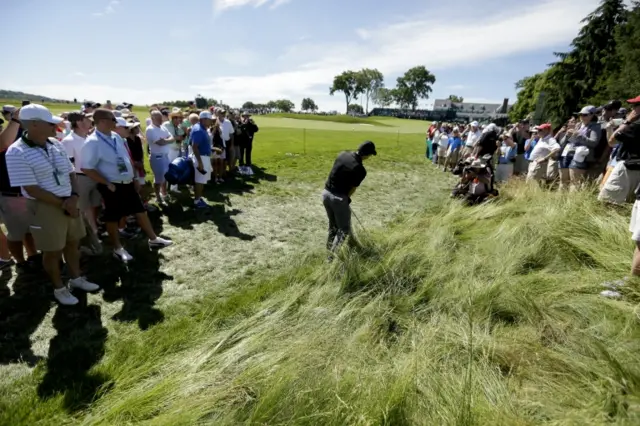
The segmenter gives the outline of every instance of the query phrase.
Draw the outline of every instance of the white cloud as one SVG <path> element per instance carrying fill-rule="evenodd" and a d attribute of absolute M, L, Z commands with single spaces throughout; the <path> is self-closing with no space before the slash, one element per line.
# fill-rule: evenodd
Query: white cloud
<path fill-rule="evenodd" d="M 270 9 L 274 9 L 280 6 L 290 2 L 292 0 L 213 0 L 213 5 L 214 11 L 218 13 L 230 9 L 234 8 L 238 8 L 246 6 L 260 7 L 267 3 L 270 3 Z"/>
<path fill-rule="evenodd" d="M 287 52 L 287 62 L 294 61 L 296 55 L 304 59 L 287 71 L 257 76 L 224 76 L 215 78 L 206 83 L 192 86 L 194 89 L 213 94 L 233 104 L 247 100 L 262 101 L 281 97 L 298 98 L 315 95 L 321 96 L 333 106 L 340 106 L 341 97 L 328 98 L 328 88 L 334 75 L 346 69 L 357 69 L 363 67 L 374 67 L 380 69 L 387 77 L 400 73 L 413 66 L 423 63 L 432 71 L 470 64 L 480 64 L 484 61 L 566 43 L 574 37 L 580 27 L 580 17 L 585 16 L 597 4 L 597 0 L 549 0 L 520 8 L 518 14 L 514 15 L 511 10 L 483 17 L 471 16 L 467 18 L 460 17 L 456 25 L 456 31 L 452 31 L 449 23 L 431 15 L 379 26 L 375 28 L 358 30 L 359 36 L 366 34 L 368 38 L 362 41 L 336 43 L 331 46 L 313 44 L 292 46 Z M 540 23 L 544 23 L 544 31 L 522 31 L 523 28 L 540 28 Z M 252 0 L 223 0 L 231 3 L 248 2 Z M 323 101 L 319 106 L 326 109 Z M 503 94 L 496 94 L 497 99 Z"/>
<path fill-rule="evenodd" d="M 363 40 L 367 40 L 371 38 L 371 35 L 369 31 L 363 28 L 359 28 L 357 29 L 356 30 L 356 34 Z"/>
<path fill-rule="evenodd" d="M 120 4 L 120 0 L 111 0 L 105 7 L 102 12 L 96 12 L 91 15 L 95 17 L 100 17 L 111 14 L 115 12 L 115 8 Z"/>

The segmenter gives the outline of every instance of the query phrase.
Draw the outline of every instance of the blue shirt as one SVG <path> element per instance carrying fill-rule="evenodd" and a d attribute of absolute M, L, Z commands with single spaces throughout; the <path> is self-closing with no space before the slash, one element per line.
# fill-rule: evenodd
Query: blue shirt
<path fill-rule="evenodd" d="M 516 158 L 517 152 L 517 145 L 512 147 L 508 146 L 508 145 L 503 143 L 499 150 L 499 154 L 498 163 L 501 164 L 508 164 L 513 162 L 512 160 Z"/>
<path fill-rule="evenodd" d="M 113 131 L 110 135 L 105 135 L 97 130 L 88 136 L 81 150 L 81 169 L 92 169 L 98 171 L 108 182 L 123 182 L 127 183 L 132 181 L 134 176 L 133 169 L 130 156 L 123 139 Z M 122 161 L 126 167 L 126 171 L 121 171 L 118 165 Z"/>
<path fill-rule="evenodd" d="M 534 148 L 537 143 L 538 139 L 537 139 L 533 138 L 535 139 L 530 139 L 526 141 L 525 142 L 525 147 L 529 142 L 529 148 L 525 151 L 524 158 L 528 161 L 530 161 L 530 155 Z"/>
<path fill-rule="evenodd" d="M 454 151 L 461 148 L 463 145 L 463 143 L 460 137 L 450 137 L 449 139 L 448 146 L 448 150 Z"/>
<path fill-rule="evenodd" d="M 196 123 L 192 128 L 190 135 L 190 142 L 192 146 L 197 146 L 200 155 L 207 156 L 211 156 L 212 150 L 211 145 L 211 141 L 208 133 L 206 129 L 202 127 L 200 123 Z"/>

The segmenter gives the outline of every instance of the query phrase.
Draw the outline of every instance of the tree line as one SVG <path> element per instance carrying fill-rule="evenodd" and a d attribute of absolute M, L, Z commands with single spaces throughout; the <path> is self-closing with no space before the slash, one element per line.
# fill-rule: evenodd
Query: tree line
<path fill-rule="evenodd" d="M 395 103 L 401 108 L 407 108 L 416 109 L 420 99 L 428 99 L 428 95 L 432 90 L 432 86 L 435 82 L 435 76 L 428 71 L 425 66 L 417 66 L 407 70 L 404 74 L 396 79 L 396 87 L 387 89 L 384 84 L 384 75 L 377 69 L 370 69 L 366 68 L 358 71 L 347 70 L 334 77 L 333 83 L 329 90 L 330 96 L 341 91 L 345 97 L 346 108 L 347 112 L 368 113 L 370 100 L 373 104 L 383 107 L 387 107 Z M 358 105 L 351 102 L 358 99 L 361 94 L 365 103 L 365 109 Z"/>
<path fill-rule="evenodd" d="M 553 63 L 543 72 L 522 79 L 516 83 L 517 100 L 510 112 L 510 119 L 515 120 L 529 117 L 541 121 L 549 121 L 558 126 L 583 106 L 588 105 L 598 106 L 614 99 L 624 100 L 640 95 L 640 1 L 634 0 L 628 9 L 624 0 L 603 0 L 597 8 L 582 20 L 583 26 L 572 42 L 568 52 L 555 52 L 557 61 Z"/>

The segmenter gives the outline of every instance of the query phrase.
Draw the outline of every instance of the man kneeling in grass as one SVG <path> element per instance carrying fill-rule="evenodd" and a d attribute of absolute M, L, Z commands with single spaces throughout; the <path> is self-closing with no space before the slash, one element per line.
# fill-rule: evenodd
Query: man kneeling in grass
<path fill-rule="evenodd" d="M 329 227 L 327 243 L 327 249 L 333 253 L 339 248 L 351 231 L 351 212 L 350 205 L 352 195 L 365 178 L 367 172 L 363 165 L 363 161 L 377 154 L 374 143 L 368 140 L 360 145 L 356 152 L 341 152 L 335 161 L 322 193 L 323 202 L 329 221 Z"/>

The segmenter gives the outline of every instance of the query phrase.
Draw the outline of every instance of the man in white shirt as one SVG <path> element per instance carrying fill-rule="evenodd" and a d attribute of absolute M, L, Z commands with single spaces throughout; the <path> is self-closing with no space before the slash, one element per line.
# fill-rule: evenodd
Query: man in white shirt
<path fill-rule="evenodd" d="M 533 180 L 540 182 L 546 181 L 548 176 L 548 170 L 549 160 L 555 156 L 560 150 L 560 146 L 556 140 L 551 136 L 552 128 L 550 123 L 545 123 L 537 127 L 540 139 L 535 146 L 530 155 L 530 161 L 527 178 L 528 181 Z"/>
<path fill-rule="evenodd" d="M 473 121 L 465 142 L 465 147 L 463 153 L 463 159 L 469 156 L 472 154 L 476 144 L 480 138 L 482 134 L 481 130 L 479 128 L 479 124 L 477 121 Z"/>
<path fill-rule="evenodd" d="M 68 117 L 72 130 L 70 134 L 64 138 L 61 142 L 74 166 L 78 185 L 79 207 L 83 213 L 95 235 L 98 236 L 98 229 L 96 219 L 96 208 L 101 206 L 102 199 L 97 189 L 97 183 L 80 171 L 81 157 L 81 151 L 86 139 L 89 134 L 92 127 L 92 123 L 89 115 L 79 112 L 71 112 Z"/>
<path fill-rule="evenodd" d="M 171 149 L 171 145 L 175 143 L 175 140 L 163 125 L 163 116 L 160 111 L 155 110 L 151 112 L 151 124 L 146 130 L 146 138 L 150 151 L 150 163 L 154 176 L 154 187 L 157 200 L 160 205 L 166 204 L 167 197 L 168 199 L 165 175 L 169 169 L 169 153 Z"/>
<path fill-rule="evenodd" d="M 41 105 L 31 104 L 20 109 L 19 118 L 26 133 L 7 150 L 6 157 L 7 169 L 12 186 L 21 187 L 22 195 L 28 199 L 28 210 L 32 214 L 30 231 L 39 250 L 43 252 L 43 265 L 54 286 L 54 296 L 59 303 L 66 305 L 74 305 L 78 303 L 78 299 L 70 293 L 69 288 L 63 283 L 60 268 L 60 263 L 63 253 L 70 275 L 69 286 L 87 291 L 97 291 L 99 286 L 86 280 L 80 273 L 78 244 L 85 234 L 85 228 L 78 207 L 77 183 L 73 167 L 64 148 L 55 138 L 56 125 L 63 120 L 59 117 L 54 117 L 48 109 Z"/>
<path fill-rule="evenodd" d="M 224 142 L 225 149 L 233 143 L 232 139 L 235 134 L 235 130 L 230 120 L 226 118 L 227 114 L 226 110 L 222 109 L 217 110 L 218 124 L 220 126 L 222 138 Z M 228 161 L 230 159 L 225 156 Z"/>

